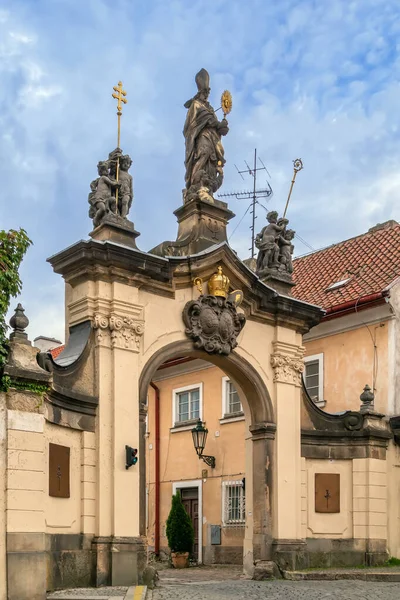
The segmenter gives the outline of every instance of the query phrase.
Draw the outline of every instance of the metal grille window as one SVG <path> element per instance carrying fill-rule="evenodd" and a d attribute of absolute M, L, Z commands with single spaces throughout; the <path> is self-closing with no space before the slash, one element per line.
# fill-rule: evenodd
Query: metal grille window
<path fill-rule="evenodd" d="M 242 481 L 230 481 L 226 482 L 223 482 L 223 523 L 226 525 L 241 525 L 245 523 L 245 493 Z"/>
<path fill-rule="evenodd" d="M 177 411 L 176 409 L 177 422 L 192 420 L 200 418 L 200 389 L 198 388 L 193 389 L 176 393 Z"/>

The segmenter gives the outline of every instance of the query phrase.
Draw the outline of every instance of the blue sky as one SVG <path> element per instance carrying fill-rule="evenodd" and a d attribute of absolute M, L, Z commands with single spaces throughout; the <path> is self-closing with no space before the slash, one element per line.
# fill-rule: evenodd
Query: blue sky
<path fill-rule="evenodd" d="M 40 334 L 63 338 L 63 282 L 44 259 L 80 239 L 87 238 L 92 225 L 87 215 L 89 184 L 96 175 L 96 164 L 116 146 L 115 102 L 111 97 L 112 87 L 121 79 L 129 95 L 123 118 L 121 147 L 133 157 L 135 200 L 130 215 L 141 235 L 137 244 L 144 251 L 164 240 L 175 239 L 177 228 L 173 212 L 180 204 L 184 178 L 183 103 L 195 94 L 194 74 L 203 66 L 211 73 L 211 102 L 217 107 L 221 93 L 226 87 L 232 92 L 234 105 L 229 119 L 230 131 L 224 142 L 227 162 L 223 192 L 251 187 L 251 181 L 242 182 L 234 167 L 251 160 L 255 147 L 270 171 L 274 195 L 268 206 L 283 212 L 292 173 L 292 160 L 301 156 L 305 169 L 299 174 L 289 210 L 290 226 L 315 249 L 364 232 L 375 223 L 399 216 L 400 173 L 399 112 L 400 83 L 400 6 L 397 0 L 173 0 L 1 0 L 0 5 L 0 133 L 1 229 L 24 227 L 34 242 L 21 269 L 24 286 L 21 298 L 31 322 L 29 333 L 31 339 Z M 229 241 L 244 259 L 248 255 L 250 218 L 248 214 Z M 230 225 L 231 233 L 246 209 L 245 202 L 233 200 L 229 206 L 238 216 Z M 257 229 L 264 225 L 264 211 L 258 210 Z M 295 242 L 297 255 L 309 250 L 299 241 Z"/>

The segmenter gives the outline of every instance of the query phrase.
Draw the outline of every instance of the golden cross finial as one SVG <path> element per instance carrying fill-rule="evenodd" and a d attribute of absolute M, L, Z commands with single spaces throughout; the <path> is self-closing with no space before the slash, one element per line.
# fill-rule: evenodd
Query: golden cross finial
<path fill-rule="evenodd" d="M 122 104 L 120 103 L 126 104 L 127 102 L 126 96 L 127 94 L 125 90 L 123 90 L 123 85 L 121 81 L 119 81 L 117 86 L 114 86 L 113 89 L 115 93 L 112 94 L 112 97 L 117 100 L 117 105 L 118 127 L 118 140 L 117 147 L 120 148 L 120 121 L 122 114 Z M 119 155 L 117 159 L 116 172 L 116 180 L 118 183 L 119 177 Z M 118 215 L 118 187 L 116 190 L 116 212 Z"/>
<path fill-rule="evenodd" d="M 122 84 L 123 85 L 121 81 L 118 81 L 118 86 L 114 86 L 113 89 L 116 93 L 112 93 L 112 97 L 118 100 L 117 108 L 118 112 L 122 112 L 122 107 L 121 103 L 122 101 L 125 105 L 127 103 L 126 94 L 126 90 L 125 92 L 122 88 Z"/>
<path fill-rule="evenodd" d="M 122 85 L 123 85 L 121 81 L 119 81 L 118 86 L 114 86 L 113 89 L 116 93 L 112 93 L 112 97 L 117 100 L 117 104 L 118 126 L 118 142 L 117 147 L 120 148 L 120 118 L 122 114 L 122 103 L 126 104 L 127 102 L 126 95 L 128 94 L 123 89 Z"/>

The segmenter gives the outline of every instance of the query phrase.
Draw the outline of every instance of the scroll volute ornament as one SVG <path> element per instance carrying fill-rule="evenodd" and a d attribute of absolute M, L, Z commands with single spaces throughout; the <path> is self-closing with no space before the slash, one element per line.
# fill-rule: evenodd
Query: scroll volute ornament
<path fill-rule="evenodd" d="M 195 278 L 194 283 L 202 294 L 197 300 L 189 301 L 185 306 L 183 312 L 183 320 L 186 326 L 185 333 L 193 341 L 195 349 L 202 349 L 211 354 L 220 354 L 227 355 L 238 345 L 237 338 L 244 326 L 246 320 L 244 315 L 237 312 L 237 307 L 243 297 L 243 293 L 239 290 L 229 294 L 230 280 L 224 273 L 220 265 L 208 282 L 209 295 L 204 295 L 201 278 Z"/>

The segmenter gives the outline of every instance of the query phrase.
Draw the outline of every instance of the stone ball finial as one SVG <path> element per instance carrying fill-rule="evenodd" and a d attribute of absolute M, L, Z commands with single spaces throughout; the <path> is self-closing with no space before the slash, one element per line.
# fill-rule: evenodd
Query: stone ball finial
<path fill-rule="evenodd" d="M 10 326 L 12 327 L 13 331 L 10 336 L 10 340 L 27 340 L 28 336 L 25 332 L 26 327 L 29 325 L 29 320 L 24 313 L 24 309 L 21 303 L 18 303 L 14 313 L 9 322 Z"/>
<path fill-rule="evenodd" d="M 373 410 L 374 406 L 374 394 L 369 385 L 367 384 L 366 384 L 361 395 L 360 394 L 360 399 L 362 403 L 360 410 L 362 411 Z"/>

